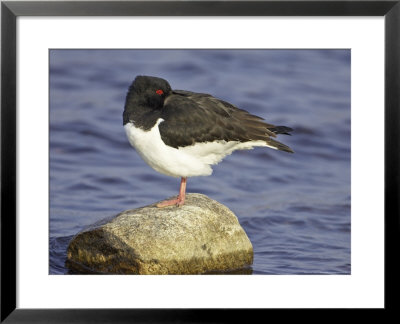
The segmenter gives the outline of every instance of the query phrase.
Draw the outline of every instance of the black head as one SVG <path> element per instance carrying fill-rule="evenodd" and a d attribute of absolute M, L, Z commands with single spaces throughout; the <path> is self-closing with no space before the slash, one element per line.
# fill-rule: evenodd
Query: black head
<path fill-rule="evenodd" d="M 149 76 L 137 76 L 131 85 L 129 89 L 127 97 L 127 101 L 132 100 L 136 101 L 136 104 L 148 106 L 154 109 L 158 109 L 162 108 L 165 99 L 171 91 L 171 87 L 167 81 L 161 78 Z"/>
<path fill-rule="evenodd" d="M 131 120 L 138 120 L 145 114 L 153 112 L 155 113 L 163 108 L 164 102 L 166 98 L 172 91 L 168 82 L 161 78 L 149 76 L 137 76 L 130 86 L 126 98 L 125 107 L 123 116 L 124 124 Z"/>

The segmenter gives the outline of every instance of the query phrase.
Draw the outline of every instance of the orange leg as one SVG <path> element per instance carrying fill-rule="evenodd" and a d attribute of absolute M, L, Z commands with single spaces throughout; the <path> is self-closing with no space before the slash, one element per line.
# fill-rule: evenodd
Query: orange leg
<path fill-rule="evenodd" d="M 157 207 L 161 208 L 173 205 L 175 205 L 179 207 L 183 205 L 185 200 L 186 186 L 187 179 L 186 177 L 182 177 L 180 187 L 179 194 L 177 197 L 177 198 L 170 200 L 166 200 L 161 202 L 157 204 Z"/>

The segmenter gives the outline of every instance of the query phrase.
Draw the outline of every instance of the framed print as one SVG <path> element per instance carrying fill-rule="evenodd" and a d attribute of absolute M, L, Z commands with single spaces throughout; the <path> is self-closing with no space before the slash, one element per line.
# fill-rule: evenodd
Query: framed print
<path fill-rule="evenodd" d="M 197 321 L 233 321 L 239 309 L 248 316 L 271 309 L 352 308 L 394 309 L 392 294 L 397 281 L 392 262 L 398 251 L 398 161 L 399 57 L 400 5 L 398 1 L 163 1 L 89 2 L 71 1 L 4 1 L 1 8 L 2 34 L 1 148 L 2 165 L 1 230 L 1 320 L 9 323 L 36 321 L 64 322 Z M 199 215 L 206 210 L 217 210 L 217 216 L 210 216 L 200 225 Z M 228 243 L 223 243 L 230 231 L 243 233 Z M 234 215 L 235 229 L 226 214 L 219 214 L 225 208 Z M 125 223 L 131 214 L 138 218 L 137 223 Z M 219 250 L 226 244 L 227 258 Z M 188 257 L 179 259 L 189 248 Z"/>

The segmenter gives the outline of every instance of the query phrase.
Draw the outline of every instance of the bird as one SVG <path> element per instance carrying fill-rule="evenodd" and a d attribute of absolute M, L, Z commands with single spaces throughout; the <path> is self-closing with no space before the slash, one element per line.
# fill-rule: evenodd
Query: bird
<path fill-rule="evenodd" d="M 178 197 L 162 201 L 155 206 L 160 208 L 171 206 L 183 206 L 185 201 L 187 178 L 197 176 L 208 176 L 212 174 L 212 166 L 218 164 L 225 157 L 237 150 L 250 149 L 260 146 L 291 153 L 295 153 L 290 147 L 275 140 L 278 134 L 291 135 L 292 128 L 285 126 L 276 126 L 265 122 L 264 119 L 239 108 L 232 104 L 208 94 L 182 90 L 173 90 L 168 82 L 160 77 L 139 75 L 134 80 L 129 87 L 126 97 L 123 114 L 123 124 L 128 141 L 146 163 L 159 173 L 181 179 Z"/>

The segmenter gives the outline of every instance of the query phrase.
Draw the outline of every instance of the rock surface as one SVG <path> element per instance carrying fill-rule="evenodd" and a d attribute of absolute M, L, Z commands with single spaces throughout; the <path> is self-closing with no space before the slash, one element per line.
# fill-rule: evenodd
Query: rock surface
<path fill-rule="evenodd" d="M 179 208 L 174 206 L 163 208 L 157 208 L 155 204 L 140 208 L 126 211 L 92 226 L 76 235 L 69 244 L 67 255 L 67 266 L 75 271 L 90 273 L 135 274 L 191 274 L 228 272 L 240 269 L 248 269 L 253 261 L 253 249 L 250 241 L 240 225 L 236 216 L 225 206 L 201 194 L 188 194 L 184 205 Z"/>

